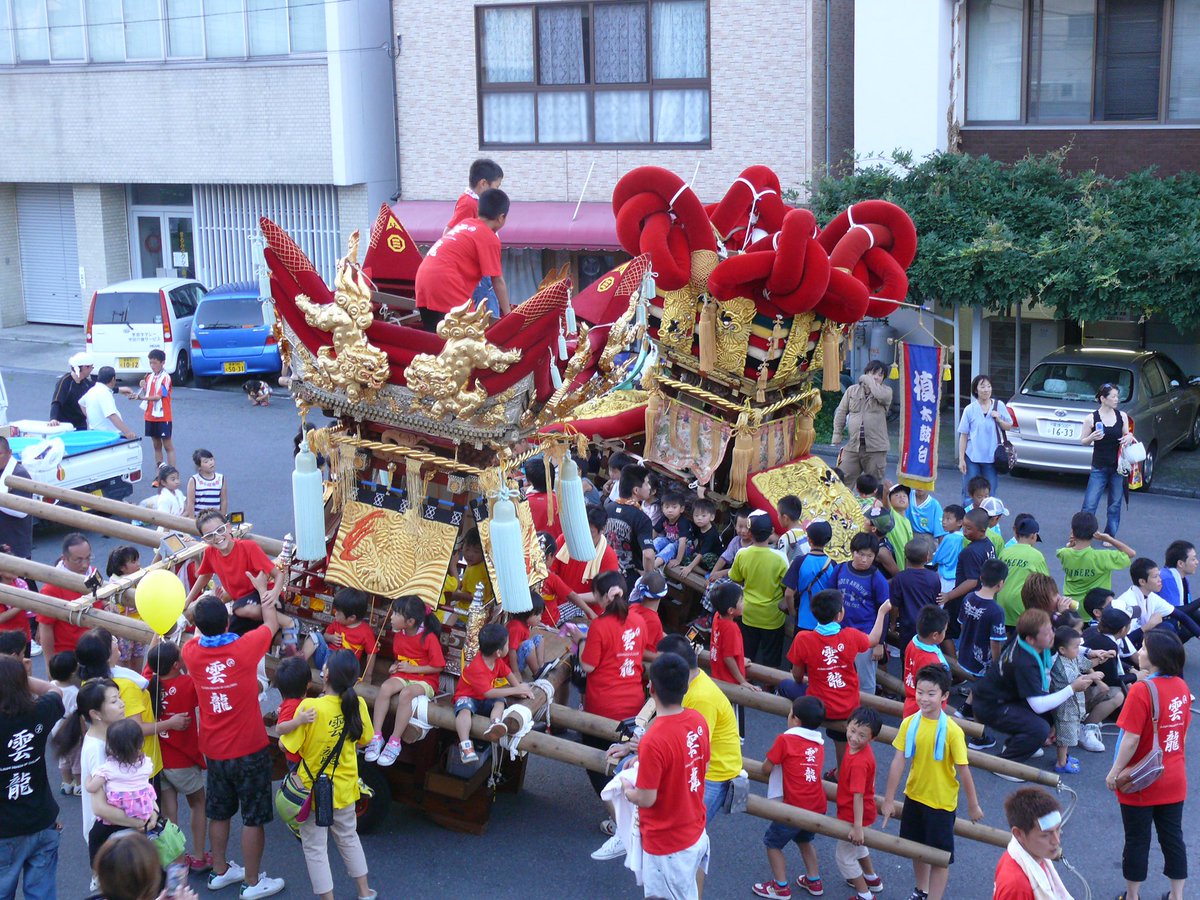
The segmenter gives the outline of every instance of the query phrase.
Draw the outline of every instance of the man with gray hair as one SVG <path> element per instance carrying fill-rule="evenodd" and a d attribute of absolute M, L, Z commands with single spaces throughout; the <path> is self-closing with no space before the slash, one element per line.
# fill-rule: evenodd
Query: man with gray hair
<path fill-rule="evenodd" d="M 62 376 L 56 385 L 50 407 L 49 425 L 57 425 L 64 422 L 73 425 L 76 430 L 85 430 L 87 426 L 86 416 L 80 405 L 80 401 L 95 382 L 93 374 L 94 361 L 91 355 L 84 350 L 73 355 L 69 361 L 70 371 Z"/>
<path fill-rule="evenodd" d="M 91 430 L 120 432 L 126 440 L 136 440 L 139 436 L 129 428 L 115 408 L 114 394 L 118 391 L 132 393 L 129 389 L 118 389 L 115 370 L 112 366 L 104 366 L 99 369 L 96 382 L 80 399 L 80 406 L 85 411 L 87 428 Z"/>

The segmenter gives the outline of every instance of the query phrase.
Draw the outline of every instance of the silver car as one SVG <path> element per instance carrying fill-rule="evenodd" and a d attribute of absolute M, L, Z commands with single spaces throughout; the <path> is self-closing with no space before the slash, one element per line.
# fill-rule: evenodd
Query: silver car
<path fill-rule="evenodd" d="M 1018 468 L 1083 472 L 1091 469 L 1092 448 L 1080 444 L 1084 419 L 1099 407 L 1094 395 L 1104 383 L 1114 384 L 1120 392 L 1120 407 L 1133 421 L 1135 434 L 1148 448 L 1142 474 L 1146 485 L 1152 481 L 1156 461 L 1177 445 L 1189 451 L 1200 447 L 1200 391 L 1170 358 L 1159 352 L 1102 348 L 1062 347 L 1045 357 L 1032 370 L 1008 405 L 1016 426 L 1008 434 L 1018 456 Z"/>

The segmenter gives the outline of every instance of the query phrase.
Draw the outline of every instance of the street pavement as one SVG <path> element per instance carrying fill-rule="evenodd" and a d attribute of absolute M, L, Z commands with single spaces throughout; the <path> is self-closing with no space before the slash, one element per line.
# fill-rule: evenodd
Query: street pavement
<path fill-rule="evenodd" d="M 479 838 L 441 829 L 416 812 L 394 804 L 386 826 L 363 838 L 373 885 L 383 898 L 433 898 L 480 893 L 507 898 L 539 893 L 568 898 L 635 897 L 642 894 L 619 861 L 593 862 L 588 856 L 604 839 L 597 827 L 604 814 L 582 771 L 559 763 L 532 757 L 522 793 L 499 795 L 488 831 Z M 230 485 L 230 509 L 243 510 L 258 533 L 279 537 L 290 529 L 291 446 L 300 421 L 289 398 L 281 392 L 268 408 L 252 408 L 234 381 L 219 383 L 215 390 L 177 389 L 174 404 L 178 466 L 184 478 L 192 472 L 190 453 L 199 446 L 212 450 Z M 1119 869 L 1122 837 L 1118 805 L 1102 784 L 1112 755 L 1079 751 L 1083 772 L 1065 778 L 1070 789 L 1060 797 L 1070 811 L 1063 841 L 1067 860 L 1086 879 L 1094 896 L 1115 896 L 1124 888 Z M 749 886 L 770 876 L 761 839 L 766 823 L 743 816 L 721 818 L 709 826 L 714 848 L 706 893 L 711 898 L 750 896 Z M 1032 512 L 1040 520 L 1051 574 L 1062 577 L 1053 552 L 1066 538 L 1070 516 L 1080 508 L 1084 479 L 1071 476 L 1043 476 L 1002 480 L 997 493 L 1013 513 Z M 1132 496 L 1119 536 L 1140 552 L 1159 559 L 1168 543 L 1179 536 L 1196 542 L 1200 501 L 1156 495 Z M 60 897 L 78 899 L 87 895 L 88 877 L 78 798 L 60 798 L 64 828 L 59 869 Z M 959 839 L 949 897 L 990 898 L 992 873 L 1001 850 Z M 8 367 L 21 361 L 6 354 L 4 373 L 10 402 L 9 419 L 46 417 L 55 375 Z M 264 869 L 288 879 L 287 897 L 311 895 L 300 846 L 277 821 L 269 827 Z M 1004 828 L 1002 800 L 1015 786 L 979 770 L 974 776 L 987 824 Z M 744 755 L 760 760 L 784 725 L 780 719 L 749 710 Z M 886 886 L 881 898 L 907 898 L 913 884 L 908 861 L 878 853 L 873 858 Z M 817 837 L 826 897 L 848 896 L 833 861 L 834 841 Z M 52 563 L 65 529 L 43 524 L 36 533 L 35 559 Z M 1144 897 L 1159 897 L 1167 888 L 1155 843 Z M 957 473 L 944 471 L 940 500 L 954 503 L 960 490 Z M 353 885 L 336 860 L 333 865 L 337 897 L 355 897 Z M 893 750 L 877 743 L 878 788 L 882 790 Z M 1200 652 L 1190 643 L 1187 678 L 1194 687 L 1200 678 Z M 1059 867 L 1067 887 L 1080 900 L 1087 894 L 1079 877 Z M 1200 784 L 1196 731 L 1187 767 L 1192 784 Z M 101 569 L 115 541 L 98 537 L 92 545 Z M 1200 860 L 1200 831 L 1187 831 L 1189 857 Z M 147 479 L 135 489 L 134 502 L 151 494 Z M 121 413 L 136 418 L 137 405 L 119 400 Z M 145 473 L 153 469 L 151 445 L 145 440 Z M 798 853 L 787 850 L 791 875 L 798 872 Z M 235 824 L 230 856 L 241 861 Z M 1113 587 L 1124 590 L 1128 576 L 1117 573 Z M 210 896 L 237 896 L 232 887 Z M 205 897 L 202 878 L 192 882 Z M 1052 747 L 1041 764 L 1051 766 Z M 1104 735 L 1111 750 L 1113 727 Z"/>

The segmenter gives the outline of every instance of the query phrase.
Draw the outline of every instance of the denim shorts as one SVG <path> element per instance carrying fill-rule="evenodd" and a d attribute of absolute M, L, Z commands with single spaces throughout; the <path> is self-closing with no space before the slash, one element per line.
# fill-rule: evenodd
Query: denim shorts
<path fill-rule="evenodd" d="M 460 697 L 455 700 L 454 705 L 454 713 L 456 714 L 465 709 L 470 711 L 472 715 L 478 715 L 490 717 L 494 704 L 504 702 L 498 698 L 486 698 L 478 699 L 470 697 Z"/>
<path fill-rule="evenodd" d="M 540 646 L 543 640 L 543 635 L 538 634 L 531 637 L 522 642 L 517 649 L 517 655 L 518 671 L 523 671 L 525 667 L 525 663 L 535 647 Z"/>
<path fill-rule="evenodd" d="M 769 849 L 782 850 L 788 843 L 793 842 L 800 845 L 812 842 L 816 834 L 812 832 L 797 828 L 778 822 L 771 822 L 763 838 L 763 844 Z"/>

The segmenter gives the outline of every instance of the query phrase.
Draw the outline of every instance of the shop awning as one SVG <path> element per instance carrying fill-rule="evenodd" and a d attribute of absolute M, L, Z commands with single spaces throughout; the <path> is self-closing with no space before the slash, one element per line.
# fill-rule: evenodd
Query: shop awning
<path fill-rule="evenodd" d="M 580 204 L 576 215 L 576 204 L 571 202 L 537 201 L 513 201 L 506 223 L 500 234 L 502 245 L 507 248 L 616 251 L 621 249 L 617 240 L 611 203 L 587 202 Z M 430 245 L 440 238 L 453 210 L 453 201 L 414 201 L 398 201 L 391 208 L 417 244 Z"/>

